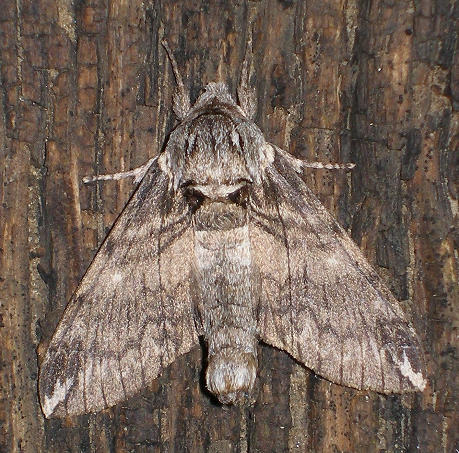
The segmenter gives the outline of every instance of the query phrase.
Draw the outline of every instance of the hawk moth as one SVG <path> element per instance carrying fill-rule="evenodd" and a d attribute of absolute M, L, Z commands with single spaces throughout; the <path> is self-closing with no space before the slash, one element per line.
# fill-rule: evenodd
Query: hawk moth
<path fill-rule="evenodd" d="M 73 415 L 97 411 L 114 405 L 141 390 L 179 356 L 199 344 L 198 336 L 203 336 L 208 347 L 207 388 L 223 403 L 241 403 L 250 395 L 256 377 L 258 340 L 277 347 L 330 381 L 350 387 L 386 393 L 423 390 L 426 382 L 423 376 L 423 353 L 417 336 L 397 302 L 353 242 L 306 186 L 300 176 L 304 167 L 339 168 L 343 166 L 302 162 L 267 141 L 254 122 L 256 99 L 249 85 L 249 64 L 246 56 L 235 102 L 223 83 L 210 83 L 192 106 L 170 48 L 164 42 L 178 86 L 173 98 L 173 110 L 179 121 L 158 157 L 130 172 L 87 178 L 84 182 L 133 176 L 140 183 L 91 264 L 68 305 L 50 343 L 41 366 L 39 389 L 42 408 L 46 417 Z"/>

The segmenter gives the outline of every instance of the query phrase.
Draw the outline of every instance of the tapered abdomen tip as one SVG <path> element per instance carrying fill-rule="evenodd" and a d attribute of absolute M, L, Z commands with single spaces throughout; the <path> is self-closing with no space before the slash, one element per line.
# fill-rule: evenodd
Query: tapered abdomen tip
<path fill-rule="evenodd" d="M 210 360 L 206 374 L 206 381 L 207 387 L 219 400 L 222 404 L 234 404 L 243 403 L 250 396 L 256 377 L 257 361 L 253 354 L 247 353 L 229 349 L 214 356 Z"/>

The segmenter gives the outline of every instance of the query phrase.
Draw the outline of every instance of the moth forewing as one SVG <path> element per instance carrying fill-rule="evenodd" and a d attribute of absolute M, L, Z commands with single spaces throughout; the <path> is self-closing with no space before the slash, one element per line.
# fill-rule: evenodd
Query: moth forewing
<path fill-rule="evenodd" d="M 193 315 L 187 270 L 192 266 L 191 248 L 192 236 L 188 206 L 182 197 L 169 197 L 168 178 L 154 162 L 102 245 L 71 300 L 53 336 L 41 367 L 39 381 L 40 399 L 45 416 L 65 416 L 97 411 L 115 404 L 138 392 L 156 377 L 160 371 L 177 357 L 199 343 Z M 163 270 L 169 263 L 174 266 L 175 274 Z"/>
<path fill-rule="evenodd" d="M 258 338 L 285 351 L 317 373 L 334 382 L 360 389 L 372 389 L 383 393 L 424 390 L 422 349 L 416 334 L 398 304 L 349 237 L 305 185 L 299 174 L 303 168 L 338 168 L 336 164 L 304 163 L 268 143 L 253 121 L 254 103 L 244 74 L 237 105 L 221 82 L 208 85 L 192 107 L 173 56 L 168 49 L 179 88 L 174 98 L 174 110 L 181 121 L 171 133 L 163 152 L 140 168 L 124 173 L 87 178 L 85 182 L 129 176 L 142 180 L 76 290 L 51 341 L 41 367 L 39 383 L 41 405 L 46 416 L 64 416 L 92 412 L 117 404 L 146 386 L 179 355 L 189 351 L 202 335 L 208 346 L 207 388 L 223 403 L 249 402 L 256 375 Z"/>
<path fill-rule="evenodd" d="M 267 168 L 265 189 L 253 200 L 254 212 L 260 211 L 260 199 L 271 217 L 256 216 L 254 223 L 253 247 L 255 260 L 262 269 L 269 256 L 274 256 L 287 267 L 287 278 L 277 275 L 275 266 L 265 267 L 262 273 L 262 299 L 266 301 L 260 320 L 260 336 L 268 343 L 285 350 L 302 363 L 333 382 L 361 389 L 370 389 L 385 393 L 424 390 L 425 381 L 422 375 L 424 358 L 417 335 L 405 318 L 398 303 L 368 263 L 358 248 L 305 185 L 283 152 L 277 152 L 273 165 Z M 291 317 L 276 315 L 285 311 L 286 306 Z"/>

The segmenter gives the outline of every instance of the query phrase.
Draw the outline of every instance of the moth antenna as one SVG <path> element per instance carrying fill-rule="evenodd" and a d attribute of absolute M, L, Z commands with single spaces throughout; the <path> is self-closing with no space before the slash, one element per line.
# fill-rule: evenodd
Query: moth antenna
<path fill-rule="evenodd" d="M 340 170 L 349 170 L 353 169 L 357 165 L 354 163 L 332 163 L 312 162 L 304 161 L 295 157 L 275 145 L 274 147 L 279 154 L 280 154 L 290 163 L 297 173 L 302 173 L 303 169 L 308 168 L 317 169 Z M 269 144 L 268 144 L 269 147 L 274 146 Z"/>
<path fill-rule="evenodd" d="M 256 94 L 256 90 L 250 86 L 250 70 L 253 56 L 252 39 L 252 30 L 249 26 L 249 34 L 247 40 L 245 55 L 242 67 L 240 82 L 237 90 L 238 100 L 240 106 L 244 112 L 248 119 L 253 119 L 256 113 L 257 103 Z"/>
<path fill-rule="evenodd" d="M 173 98 L 173 110 L 175 114 L 179 120 L 183 120 L 188 113 L 191 107 L 190 99 L 189 94 L 185 88 L 182 78 L 178 69 L 178 65 L 170 48 L 167 41 L 164 38 L 161 43 L 165 49 L 171 64 L 176 82 L 177 86 Z"/>
<path fill-rule="evenodd" d="M 97 181 L 114 180 L 119 180 L 131 177 L 134 177 L 133 183 L 138 183 L 142 180 L 146 173 L 153 163 L 157 160 L 158 156 L 155 156 L 149 160 L 143 165 L 132 170 L 110 174 L 99 175 L 91 176 L 85 176 L 82 181 L 86 184 L 92 183 Z"/>
<path fill-rule="evenodd" d="M 335 169 L 340 170 L 349 170 L 354 168 L 355 167 L 355 163 L 332 163 L 312 162 L 302 161 L 302 167 L 304 168 L 323 169 L 327 169 L 331 170 Z"/>

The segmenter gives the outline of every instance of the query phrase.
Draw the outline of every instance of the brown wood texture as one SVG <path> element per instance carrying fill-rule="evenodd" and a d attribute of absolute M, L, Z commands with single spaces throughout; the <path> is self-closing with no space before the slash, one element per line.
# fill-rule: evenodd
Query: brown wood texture
<path fill-rule="evenodd" d="M 451 0 L 358 0 L 162 1 L 2 0 L 0 9 L 1 139 L 0 229 L 1 233 L 0 306 L 0 452 L 396 452 L 449 453 L 458 448 L 456 408 L 457 267 L 453 229 L 457 208 L 457 171 L 459 119 L 459 56 L 457 49 L 459 2 Z M 83 186 L 83 175 L 126 170 L 138 166 L 159 152 L 175 120 L 171 110 L 173 73 L 159 40 L 167 37 L 194 101 L 207 81 L 225 81 L 234 95 L 250 26 L 253 30 L 254 64 L 253 80 L 259 98 L 256 121 L 270 141 L 304 159 L 326 161 L 354 161 L 357 165 L 352 173 L 309 171 L 305 180 L 348 230 L 402 304 L 422 338 L 428 364 L 428 386 L 422 395 L 387 396 L 348 389 L 319 378 L 282 352 L 261 345 L 256 405 L 246 409 L 213 405 L 202 386 L 202 352 L 198 349 L 178 359 L 138 397 L 97 414 L 59 420 L 44 420 L 37 398 L 38 361 L 75 287 L 134 188 L 128 180 Z"/>

